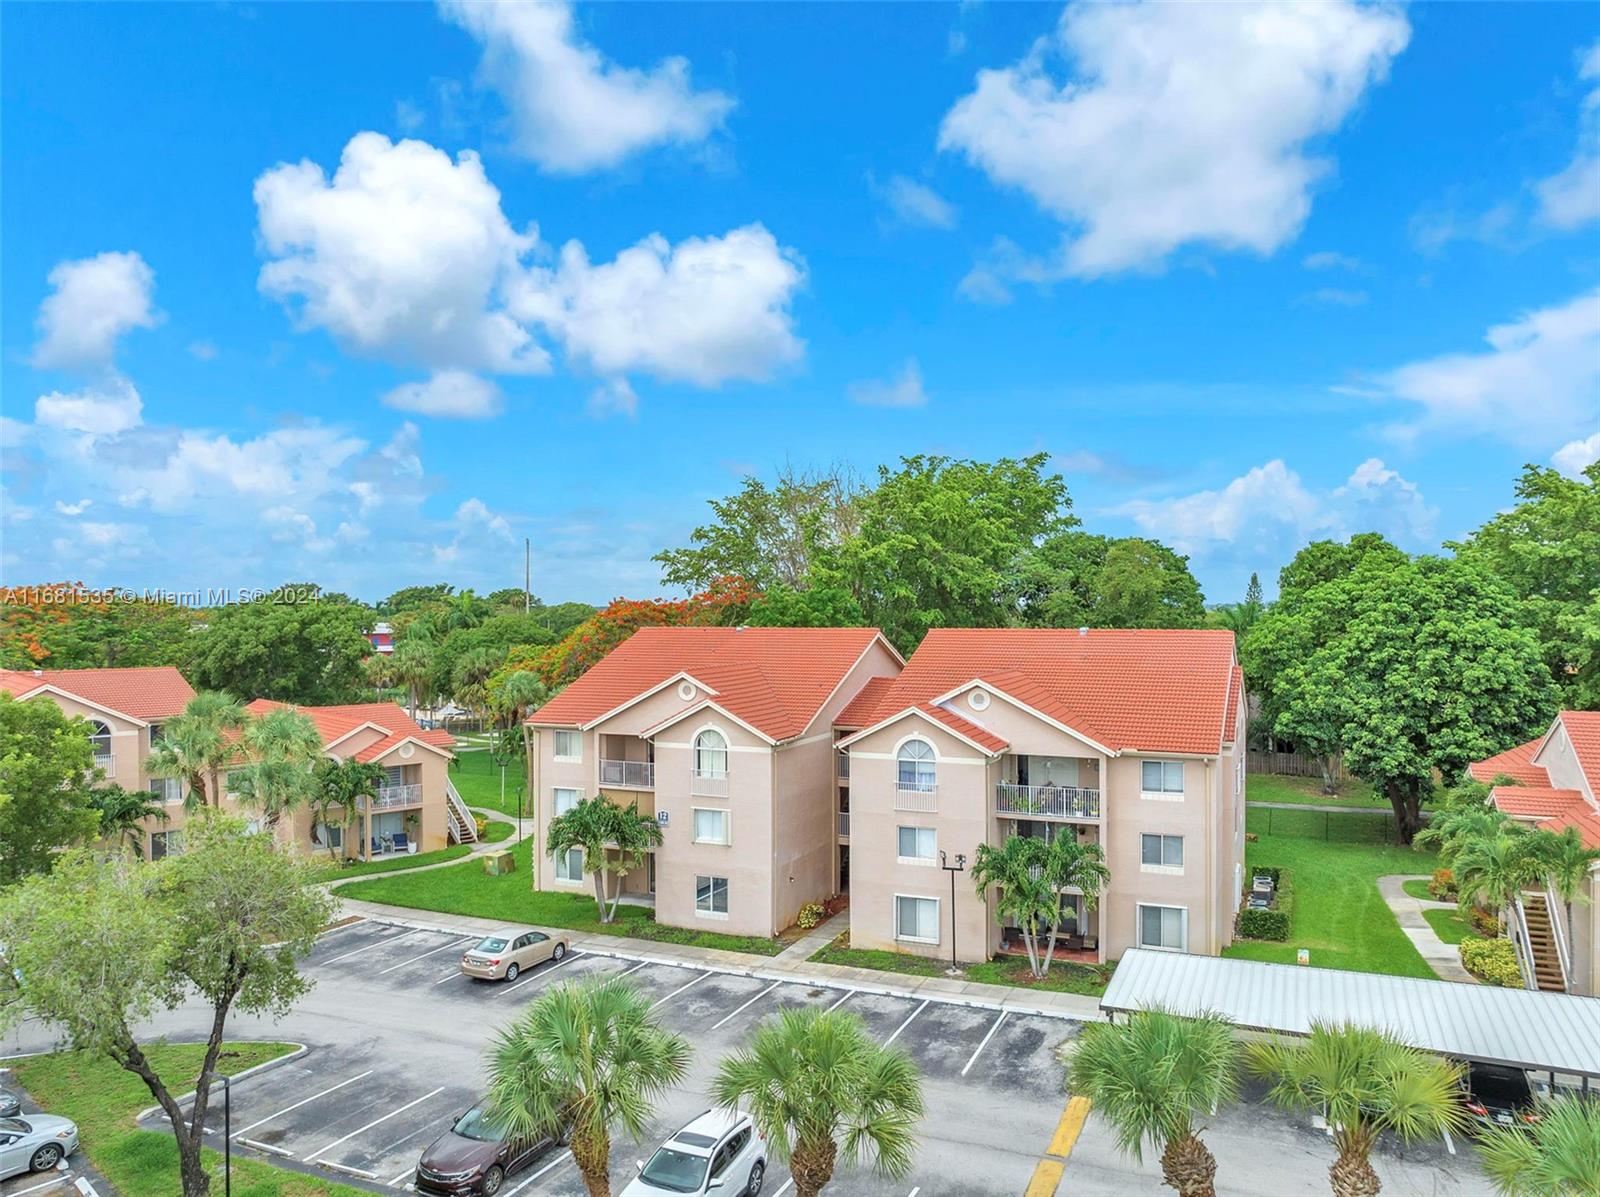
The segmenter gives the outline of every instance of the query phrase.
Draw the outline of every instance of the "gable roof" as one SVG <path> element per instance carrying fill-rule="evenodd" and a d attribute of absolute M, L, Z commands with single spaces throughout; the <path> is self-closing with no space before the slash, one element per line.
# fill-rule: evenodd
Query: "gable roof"
<path fill-rule="evenodd" d="M 1547 819 L 1566 814 L 1574 808 L 1586 809 L 1587 805 L 1579 791 L 1545 786 L 1502 785 L 1491 789 L 1490 798 L 1494 805 L 1508 816 L 1526 819 Z"/>
<path fill-rule="evenodd" d="M 354 759 L 365 762 L 375 761 L 410 740 L 447 755 L 453 755 L 454 738 L 443 730 L 423 730 L 397 703 L 387 702 L 322 706 L 302 706 L 265 699 L 255 699 L 245 707 L 253 715 L 260 715 L 273 710 L 294 707 L 309 717 L 317 728 L 325 747 L 331 747 L 363 727 L 369 727 L 380 734 L 378 739 L 353 754 Z"/>
<path fill-rule="evenodd" d="M 867 726 L 871 721 L 870 716 L 877 708 L 883 696 L 896 679 L 890 677 L 877 676 L 868 679 L 862 688 L 838 714 L 834 721 L 836 728 L 859 728 Z"/>
<path fill-rule="evenodd" d="M 623 709 L 682 673 L 713 693 L 718 706 L 777 742 L 803 733 L 844 678 L 875 641 L 887 645 L 876 628 L 645 627 L 635 633 L 527 719 L 528 724 L 583 728 Z"/>
<path fill-rule="evenodd" d="M 1532 757 L 1546 737 L 1542 735 L 1486 759 L 1468 764 L 1468 773 L 1474 780 L 1491 785 L 1495 777 L 1505 775 L 1526 786 L 1548 787 L 1550 780 L 1546 768 L 1532 763 Z"/>
<path fill-rule="evenodd" d="M 873 726 L 912 708 L 924 709 L 981 682 L 1114 752 L 1147 751 L 1216 755 L 1223 741 L 1235 671 L 1233 634 L 1225 630 L 1006 628 L 1002 629 L 931 629 L 892 685 L 876 688 L 869 709 L 866 691 L 846 709 L 855 726 Z M 963 722 L 982 727 L 981 715 L 961 715 Z"/>
<path fill-rule="evenodd" d="M 1569 711 L 1561 711 L 1558 718 L 1565 728 L 1581 771 L 1593 796 L 1600 801 L 1600 711 Z"/>
<path fill-rule="evenodd" d="M 48 687 L 81 699 L 92 705 L 142 721 L 166 718 L 179 714 L 195 692 L 179 670 L 171 666 L 23 671 L 0 669 L 0 690 L 7 690 L 20 699 L 35 691 Z"/>

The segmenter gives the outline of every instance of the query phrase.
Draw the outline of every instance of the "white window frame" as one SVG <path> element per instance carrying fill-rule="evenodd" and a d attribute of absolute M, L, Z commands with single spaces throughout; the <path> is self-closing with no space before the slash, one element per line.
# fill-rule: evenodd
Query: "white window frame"
<path fill-rule="evenodd" d="M 1155 760 L 1147 759 L 1141 761 L 1141 786 L 1140 795 L 1142 799 L 1157 801 L 1182 802 L 1185 796 L 1183 787 L 1186 782 L 1185 762 L 1180 760 Z M 1162 789 L 1158 790 L 1145 789 L 1144 768 L 1153 764 L 1162 765 Z M 1179 772 L 1179 790 L 1166 789 L 1166 768 L 1176 765 Z"/>
<path fill-rule="evenodd" d="M 897 942 L 917 943 L 937 946 L 941 942 L 940 935 L 942 928 L 942 904 L 940 898 L 926 895 L 895 893 L 892 897 L 892 923 L 894 938 Z M 929 938 L 903 934 L 899 925 L 900 903 L 901 899 L 932 902 L 935 908 L 935 937 Z"/>
<path fill-rule="evenodd" d="M 552 810 L 553 816 L 557 817 L 571 810 L 578 802 L 582 801 L 582 789 L 570 787 L 552 787 Z M 563 809 L 562 802 L 564 795 L 572 795 L 571 804 Z"/>
<path fill-rule="evenodd" d="M 920 735 L 912 735 L 899 743 L 895 750 L 895 787 L 897 791 L 915 793 L 937 793 L 939 756 L 937 748 L 931 741 Z M 928 750 L 929 755 L 926 759 L 931 780 L 923 782 L 921 768 L 913 768 L 914 781 L 909 785 L 902 781 L 901 767 L 903 763 L 921 764 L 922 758 L 909 758 L 904 755 L 912 744 L 921 745 Z"/>
<path fill-rule="evenodd" d="M 150 788 L 163 805 L 176 805 L 182 803 L 184 795 L 182 778 L 166 778 L 152 777 Z"/>
<path fill-rule="evenodd" d="M 1140 832 L 1141 871 L 1145 873 L 1178 876 L 1185 875 L 1184 860 L 1185 848 L 1183 835 L 1158 832 Z M 1160 841 L 1159 847 L 1160 863 L 1148 863 L 1144 858 L 1145 840 L 1153 837 Z M 1178 847 L 1179 864 L 1171 864 L 1167 862 L 1167 841 L 1177 841 Z"/>
<path fill-rule="evenodd" d="M 330 824 L 318 820 L 312 822 L 311 833 L 313 843 L 322 848 L 331 848 L 336 852 L 342 852 L 344 848 L 344 840 L 345 824 Z M 318 829 L 325 838 L 319 838 Z"/>
<path fill-rule="evenodd" d="M 695 874 L 695 914 L 697 918 L 721 921 L 725 921 L 730 917 L 731 903 L 731 883 L 728 877 L 709 874 Z M 717 881 L 721 881 L 725 904 L 730 909 L 718 911 L 714 909 L 716 886 Z M 708 895 L 712 908 L 702 908 L 700 904 L 700 893 L 702 880 L 710 883 Z"/>
<path fill-rule="evenodd" d="M 904 865 L 921 866 L 934 866 L 937 862 L 937 828 L 907 824 L 902 824 L 896 826 L 896 839 L 897 863 Z M 900 853 L 901 846 L 900 837 L 903 831 L 912 831 L 918 833 L 925 833 L 932 837 L 932 846 L 927 856 L 907 856 Z"/>
<path fill-rule="evenodd" d="M 581 848 L 574 847 L 557 854 L 553 863 L 552 877 L 556 884 L 566 886 L 579 886 L 583 885 L 584 867 L 583 852 Z M 573 853 L 577 853 L 578 861 L 578 873 L 575 879 L 562 875 L 562 864 L 569 864 Z"/>
<path fill-rule="evenodd" d="M 1134 943 L 1136 947 L 1151 950 L 1186 953 L 1188 949 L 1189 911 L 1188 906 L 1159 903 L 1141 903 L 1136 904 L 1135 916 L 1136 920 Z M 1177 947 L 1149 944 L 1142 942 L 1143 914 L 1146 909 L 1165 910 L 1175 910 L 1181 913 L 1180 932 L 1181 944 Z"/>
<path fill-rule="evenodd" d="M 582 763 L 582 733 L 578 731 L 557 729 L 552 732 L 552 759 L 557 762 L 570 763 Z M 576 755 L 564 755 L 561 751 L 563 737 L 572 737 L 572 741 L 576 746 Z"/>
<path fill-rule="evenodd" d="M 97 758 L 108 758 L 112 757 L 113 730 L 104 720 L 91 719 L 87 721 L 91 729 L 88 739 L 91 746 L 92 755 Z"/>
<path fill-rule="evenodd" d="M 726 846 L 731 845 L 731 811 L 724 807 L 691 807 L 691 838 L 694 843 Z M 702 812 L 719 816 L 722 820 L 723 838 L 719 839 L 703 838 L 699 836 L 697 815 Z"/>
<path fill-rule="evenodd" d="M 717 726 L 707 726 L 696 730 L 691 740 L 691 762 L 693 777 L 724 780 L 728 777 L 731 762 L 731 743 L 726 733 Z M 702 768 L 702 750 L 708 755 L 720 754 L 722 761 L 722 769 Z M 709 747 L 702 749 L 700 741 L 707 735 L 714 735 L 722 741 L 721 749 Z"/>

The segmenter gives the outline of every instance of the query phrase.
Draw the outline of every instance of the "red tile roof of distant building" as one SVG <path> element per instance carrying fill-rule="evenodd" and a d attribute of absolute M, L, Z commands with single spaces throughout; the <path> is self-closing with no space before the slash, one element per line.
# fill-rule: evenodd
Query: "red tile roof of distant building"
<path fill-rule="evenodd" d="M 10 691 L 17 699 L 47 685 L 101 707 L 144 721 L 163 719 L 179 714 L 195 692 L 179 670 L 171 666 L 100 668 L 27 671 L 0 669 L 0 690 Z"/>

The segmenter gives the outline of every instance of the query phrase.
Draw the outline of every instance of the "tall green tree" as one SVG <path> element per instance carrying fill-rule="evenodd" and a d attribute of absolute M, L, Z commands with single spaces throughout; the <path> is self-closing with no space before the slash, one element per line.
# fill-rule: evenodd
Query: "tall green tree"
<path fill-rule="evenodd" d="M 488 1101 L 490 1112 L 513 1134 L 570 1137 L 573 1157 L 590 1197 L 610 1197 L 610 1155 L 612 1135 L 621 1130 L 636 1140 L 642 1139 L 662 1095 L 686 1075 L 690 1048 L 686 1039 L 664 1028 L 639 989 L 617 978 L 602 981 L 560 985 L 546 990 L 496 1036 L 488 1052 Z"/>
<path fill-rule="evenodd" d="M 155 777 L 180 779 L 187 785 L 186 808 L 193 809 L 207 805 L 208 801 L 219 804 L 222 795 L 221 772 L 236 754 L 236 734 L 244 725 L 248 716 L 243 706 L 227 694 L 214 691 L 201 691 L 188 700 L 182 713 L 166 722 L 146 764 L 147 771 Z"/>
<path fill-rule="evenodd" d="M 655 819 L 639 811 L 636 802 L 624 808 L 602 794 L 580 800 L 570 811 L 551 819 L 548 830 L 548 851 L 552 857 L 576 848 L 583 852 L 585 871 L 592 874 L 599 919 L 603 924 L 614 921 L 621 894 L 621 878 L 641 866 L 649 850 L 661 844 L 663 835 Z M 618 877 L 615 895 L 611 893 L 609 878 Z"/>
<path fill-rule="evenodd" d="M 324 757 L 316 761 L 312 771 L 312 788 L 309 800 L 315 821 L 325 826 L 347 826 L 362 804 L 375 798 L 385 777 L 384 769 L 377 764 L 349 759 L 337 761 Z M 326 846 L 331 860 L 338 859 L 331 837 L 326 837 Z"/>
<path fill-rule="evenodd" d="M 711 1091 L 722 1106 L 748 1110 L 775 1160 L 788 1163 L 798 1197 L 815 1197 L 832 1178 L 840 1157 L 848 1166 L 869 1160 L 877 1172 L 896 1180 L 906 1175 L 915 1159 L 917 1126 L 925 1112 L 917 1067 L 902 1050 L 877 1044 L 857 1016 L 845 1010 L 787 1009 L 762 1021 L 748 1045 L 722 1060 Z"/>
<path fill-rule="evenodd" d="M 409 635 L 395 645 L 394 651 L 389 657 L 388 674 L 393 683 L 405 687 L 408 697 L 408 712 L 415 720 L 419 703 L 419 697 L 426 696 L 435 666 L 435 648 L 431 641 L 420 635 Z"/>
<path fill-rule="evenodd" d="M 1558 1095 L 1541 1107 L 1538 1119 L 1528 1126 L 1487 1127 L 1478 1140 L 1479 1155 L 1492 1184 L 1501 1197 L 1596 1197 L 1600 1192 L 1600 1102 Z"/>
<path fill-rule="evenodd" d="M 130 791 L 112 783 L 94 787 L 89 793 L 89 800 L 98 818 L 97 831 L 100 837 L 112 841 L 138 857 L 143 857 L 143 833 L 146 820 L 166 821 L 165 806 L 152 791 Z"/>
<path fill-rule="evenodd" d="M 0 981 L 17 1000 L 0 1003 L 0 1019 L 30 1014 L 60 1031 L 73 1049 L 102 1053 L 139 1078 L 168 1117 L 177 1146 L 183 1197 L 207 1197 L 211 1182 L 201 1154 L 219 1053 L 233 1012 L 282 1018 L 310 986 L 296 968 L 333 915 L 333 900 L 313 884 L 303 864 L 276 849 L 269 837 L 246 835 L 243 821 L 207 812 L 189 822 L 186 852 L 152 863 L 76 849 L 63 854 L 49 875 L 32 877 L 0 897 L 0 942 L 5 945 Z M 210 1010 L 201 1073 L 184 1084 L 171 1084 L 154 1070 L 138 1032 L 154 1014 L 197 1000 Z M 177 1098 L 191 1086 L 197 1094 L 186 1111 Z"/>
<path fill-rule="evenodd" d="M 1072 529 L 1055 533 L 1034 547 L 1023 549 L 1009 584 L 1017 605 L 1017 618 L 1027 626 L 1064 627 L 1158 628 L 1199 626 L 1205 615 L 1203 596 L 1185 558 L 1156 541 L 1136 537 L 1112 538 Z"/>
<path fill-rule="evenodd" d="M 1087 1098 L 1112 1129 L 1119 1149 L 1141 1163 L 1145 1146 L 1160 1149 L 1163 1181 L 1183 1197 L 1214 1197 L 1216 1161 L 1199 1136 L 1198 1119 L 1237 1099 L 1240 1051 L 1233 1026 L 1217 1015 L 1186 1019 L 1160 1009 L 1137 1011 L 1119 1024 L 1086 1024 L 1074 1048 L 1069 1069 L 1068 1089 Z"/>
<path fill-rule="evenodd" d="M 267 828 L 275 828 L 280 820 L 311 801 L 315 790 L 313 768 L 323 757 L 322 737 L 310 717 L 294 707 L 279 707 L 266 711 L 245 723 L 237 747 L 244 760 L 229 775 L 233 790 L 242 804 L 259 812 Z"/>
<path fill-rule="evenodd" d="M 1385 1032 L 1359 1026 L 1315 1023 L 1304 1041 L 1276 1040 L 1249 1045 L 1246 1058 L 1251 1071 L 1272 1082 L 1269 1098 L 1286 1109 L 1319 1111 L 1327 1121 L 1338 1154 L 1328 1172 L 1335 1197 L 1376 1197 L 1382 1186 L 1369 1158 L 1381 1132 L 1392 1131 L 1407 1143 L 1460 1130 L 1466 1121 L 1457 1086 L 1462 1067 L 1432 1054 L 1405 1045 Z"/>
<path fill-rule="evenodd" d="M 1586 890 L 1588 880 L 1600 863 L 1600 848 L 1590 848 L 1577 827 L 1567 826 L 1559 832 L 1541 830 L 1536 848 L 1543 874 L 1565 905 L 1566 941 L 1569 945 L 1575 943 L 1574 903 L 1588 900 Z"/>
<path fill-rule="evenodd" d="M 442 582 L 437 584 L 409 586 L 398 590 L 380 602 L 377 609 L 380 614 L 387 616 L 445 602 L 454 594 L 454 585 Z"/>
<path fill-rule="evenodd" d="M 1553 469 L 1527 465 L 1516 486 L 1517 504 L 1493 517 L 1460 544 L 1450 545 L 1462 558 L 1477 562 L 1498 575 L 1528 606 L 1550 674 L 1563 691 L 1563 705 L 1575 709 L 1600 708 L 1600 461 L 1587 466 L 1580 478 L 1570 478 Z"/>
<path fill-rule="evenodd" d="M 1460 843 L 1455 853 L 1452 864 L 1459 901 L 1463 908 L 1475 904 L 1504 917 L 1505 911 L 1524 887 L 1540 879 L 1543 871 L 1539 839 L 1521 826 L 1508 820 L 1486 835 L 1474 836 Z"/>
<path fill-rule="evenodd" d="M 97 774 L 86 721 L 68 717 L 48 699 L 19 702 L 8 692 L 0 692 L 0 888 L 47 869 L 57 849 L 93 838 L 99 823 L 92 793 Z"/>
<path fill-rule="evenodd" d="M 1211 609 L 1207 614 L 1207 626 L 1221 627 L 1234 632 L 1237 640 L 1242 643 L 1266 610 L 1262 587 L 1257 573 L 1252 571 L 1243 601 L 1236 604 L 1226 604 Z"/>
<path fill-rule="evenodd" d="M 359 605 L 315 596 L 315 587 L 286 587 L 255 600 L 219 607 L 206 613 L 204 629 L 192 635 L 186 672 L 197 686 L 245 695 L 313 705 L 353 701 L 363 687 L 362 661 L 372 650 L 365 633 L 372 623 L 372 611 Z"/>
<path fill-rule="evenodd" d="M 980 897 L 992 888 L 997 890 L 996 913 L 1003 925 L 1015 925 L 1022 935 L 1032 975 L 1038 979 L 1047 975 L 1062 923 L 1062 897 L 1069 887 L 1080 891 L 1085 911 L 1092 910 L 1109 877 L 1100 845 L 1079 842 L 1073 834 L 1063 834 L 1046 843 L 1042 838 L 1011 835 L 998 847 L 982 842 L 977 847 L 970 875 Z"/>

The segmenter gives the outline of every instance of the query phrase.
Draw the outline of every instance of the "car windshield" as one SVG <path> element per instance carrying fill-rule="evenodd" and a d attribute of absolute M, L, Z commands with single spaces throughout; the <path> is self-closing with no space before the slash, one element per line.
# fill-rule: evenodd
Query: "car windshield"
<path fill-rule="evenodd" d="M 490 953 L 502 951 L 506 948 L 508 942 L 505 938 L 495 937 L 486 937 L 477 944 L 475 950 Z"/>
<path fill-rule="evenodd" d="M 491 1122 L 483 1109 L 475 1106 L 462 1115 L 452 1128 L 454 1133 L 465 1138 L 488 1142 L 501 1142 L 506 1138 L 503 1128 Z"/>
<path fill-rule="evenodd" d="M 20 1119 L 6 1118 L 0 1120 L 0 1133 L 26 1134 L 31 1132 L 31 1126 Z"/>
<path fill-rule="evenodd" d="M 708 1165 L 707 1157 L 683 1152 L 664 1146 L 657 1151 L 642 1171 L 641 1178 L 652 1185 L 672 1192 L 687 1193 L 697 1192 L 705 1176 Z"/>

